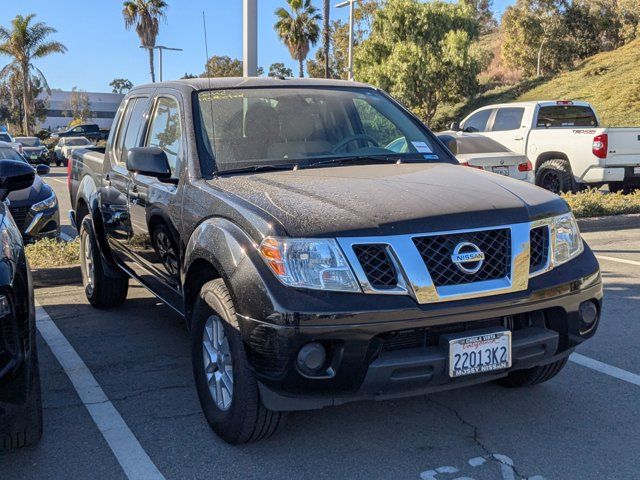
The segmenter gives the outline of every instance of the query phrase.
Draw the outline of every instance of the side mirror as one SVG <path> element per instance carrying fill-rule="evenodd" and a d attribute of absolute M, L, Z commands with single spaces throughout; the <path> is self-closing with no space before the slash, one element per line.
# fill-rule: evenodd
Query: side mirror
<path fill-rule="evenodd" d="M 9 160 L 2 160 L 0 163 L 0 201 L 4 201 L 9 193 L 13 191 L 22 190 L 31 187 L 34 181 L 36 171 L 28 164 L 21 161 Z"/>
<path fill-rule="evenodd" d="M 457 142 L 456 138 L 450 135 L 439 135 L 438 137 L 451 152 L 454 156 L 458 154 Z"/>
<path fill-rule="evenodd" d="M 157 147 L 135 147 L 128 150 L 126 162 L 126 166 L 129 171 L 149 176 L 154 177 L 160 180 L 167 180 L 171 178 L 171 171 L 167 156 L 161 148 Z"/>
<path fill-rule="evenodd" d="M 449 127 L 449 130 L 454 131 L 460 131 L 460 126 L 459 122 L 452 122 Z"/>
<path fill-rule="evenodd" d="M 36 167 L 36 171 L 37 175 L 41 176 L 46 175 L 50 173 L 50 167 L 44 164 L 38 164 Z"/>

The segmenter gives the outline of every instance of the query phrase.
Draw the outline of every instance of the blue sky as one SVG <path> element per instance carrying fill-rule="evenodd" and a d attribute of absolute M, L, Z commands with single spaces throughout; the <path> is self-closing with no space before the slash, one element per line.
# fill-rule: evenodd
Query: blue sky
<path fill-rule="evenodd" d="M 68 52 L 64 55 L 57 54 L 36 62 L 53 88 L 70 89 L 75 86 L 84 91 L 109 91 L 108 83 L 115 78 L 128 78 L 135 84 L 149 81 L 147 53 L 138 47 L 139 41 L 135 32 L 125 30 L 121 14 L 122 2 L 118 0 L 0 0 L 0 24 L 7 26 L 16 14 L 37 13 L 37 20 L 45 22 L 59 31 L 52 37 L 68 46 Z M 182 48 L 184 52 L 166 52 L 164 58 L 164 79 L 180 78 L 185 72 L 199 74 L 204 70 L 205 54 L 202 27 L 202 11 L 206 12 L 208 28 L 210 55 L 227 55 L 238 58 L 242 57 L 242 0 L 168 0 L 167 23 L 161 25 L 158 44 Z M 282 61 L 297 72 L 296 64 L 273 30 L 274 10 L 284 4 L 284 0 L 258 0 L 259 15 L 258 40 L 258 63 L 266 69 L 273 62 Z M 512 0 L 494 0 L 494 11 L 501 13 Z M 332 8 L 332 19 L 347 18 L 349 10 Z M 0 67 L 8 62 L 8 58 L 0 56 Z M 313 0 L 321 10 L 321 0 Z M 333 0 L 332 5 L 340 1 Z"/>

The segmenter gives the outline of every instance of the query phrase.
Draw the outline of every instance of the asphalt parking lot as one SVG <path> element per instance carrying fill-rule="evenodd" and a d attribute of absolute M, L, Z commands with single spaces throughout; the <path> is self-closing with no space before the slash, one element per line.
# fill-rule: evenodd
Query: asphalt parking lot
<path fill-rule="evenodd" d="M 134 282 L 124 308 L 107 312 L 94 310 L 88 305 L 80 284 L 38 289 L 40 348 L 45 424 L 45 434 L 39 446 L 0 456 L 0 479 L 85 478 L 99 479 L 134 478 L 246 478 L 479 479 L 640 479 L 640 356 L 637 352 L 640 324 L 640 229 L 630 229 L 584 234 L 601 261 L 606 290 L 605 310 L 597 336 L 579 349 L 579 353 L 557 378 L 539 387 L 511 390 L 490 384 L 398 401 L 354 404 L 291 415 L 288 424 L 280 435 L 261 443 L 232 447 L 219 440 L 207 425 L 200 410 L 192 377 L 187 333 L 179 318 Z"/>

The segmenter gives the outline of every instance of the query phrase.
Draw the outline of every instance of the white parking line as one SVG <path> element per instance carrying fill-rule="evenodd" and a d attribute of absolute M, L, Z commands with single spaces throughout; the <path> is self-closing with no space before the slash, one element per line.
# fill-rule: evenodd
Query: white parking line
<path fill-rule="evenodd" d="M 640 261 L 637 261 L 625 259 L 614 257 L 599 255 L 596 254 L 596 257 L 603 260 L 621 263 L 623 263 L 636 266 L 640 266 Z"/>
<path fill-rule="evenodd" d="M 618 379 L 635 385 L 640 387 L 640 375 L 635 374 L 619 368 L 607 364 L 574 352 L 569 359 L 573 362 L 596 371 Z"/>
<path fill-rule="evenodd" d="M 65 179 L 55 178 L 53 177 L 49 177 L 45 179 L 48 181 L 55 181 L 61 183 L 65 185 L 67 184 L 67 180 Z"/>
<path fill-rule="evenodd" d="M 76 391 L 102 435 L 108 444 L 127 477 L 131 479 L 161 479 L 165 478 L 157 468 L 106 395 L 89 369 L 41 305 L 36 306 L 36 323 L 38 330 L 71 381 Z"/>

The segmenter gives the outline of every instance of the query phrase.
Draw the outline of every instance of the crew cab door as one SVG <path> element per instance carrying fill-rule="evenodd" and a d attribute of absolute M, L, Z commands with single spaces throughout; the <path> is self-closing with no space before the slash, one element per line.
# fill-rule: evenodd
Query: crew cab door
<path fill-rule="evenodd" d="M 488 124 L 484 135 L 496 141 L 515 153 L 526 154 L 526 147 L 527 133 L 530 127 L 527 123 L 530 117 L 527 113 L 528 108 L 523 106 L 515 106 L 511 107 L 502 107 L 496 108 Z"/>
<path fill-rule="evenodd" d="M 117 125 L 117 130 L 107 153 L 108 159 L 105 163 L 105 172 L 101 197 L 101 206 L 107 239 L 114 255 L 121 262 L 125 261 L 127 248 L 133 234 L 128 199 L 129 192 L 130 176 L 126 166 L 126 153 L 130 148 L 137 146 L 145 112 L 149 102 L 149 96 L 139 96 L 129 98 L 124 106 Z"/>
<path fill-rule="evenodd" d="M 180 308 L 179 268 L 180 262 L 178 230 L 173 219 L 180 218 L 180 203 L 177 199 L 177 184 L 186 151 L 186 142 L 184 136 L 184 122 L 177 94 L 161 93 L 154 98 L 145 133 L 141 140 L 141 147 L 160 147 L 168 157 L 173 179 L 169 181 L 161 181 L 155 178 L 137 173 L 131 172 L 131 182 L 129 188 L 129 200 L 133 238 L 129 249 L 134 256 L 134 262 L 131 266 L 142 282 L 175 307 Z"/>

